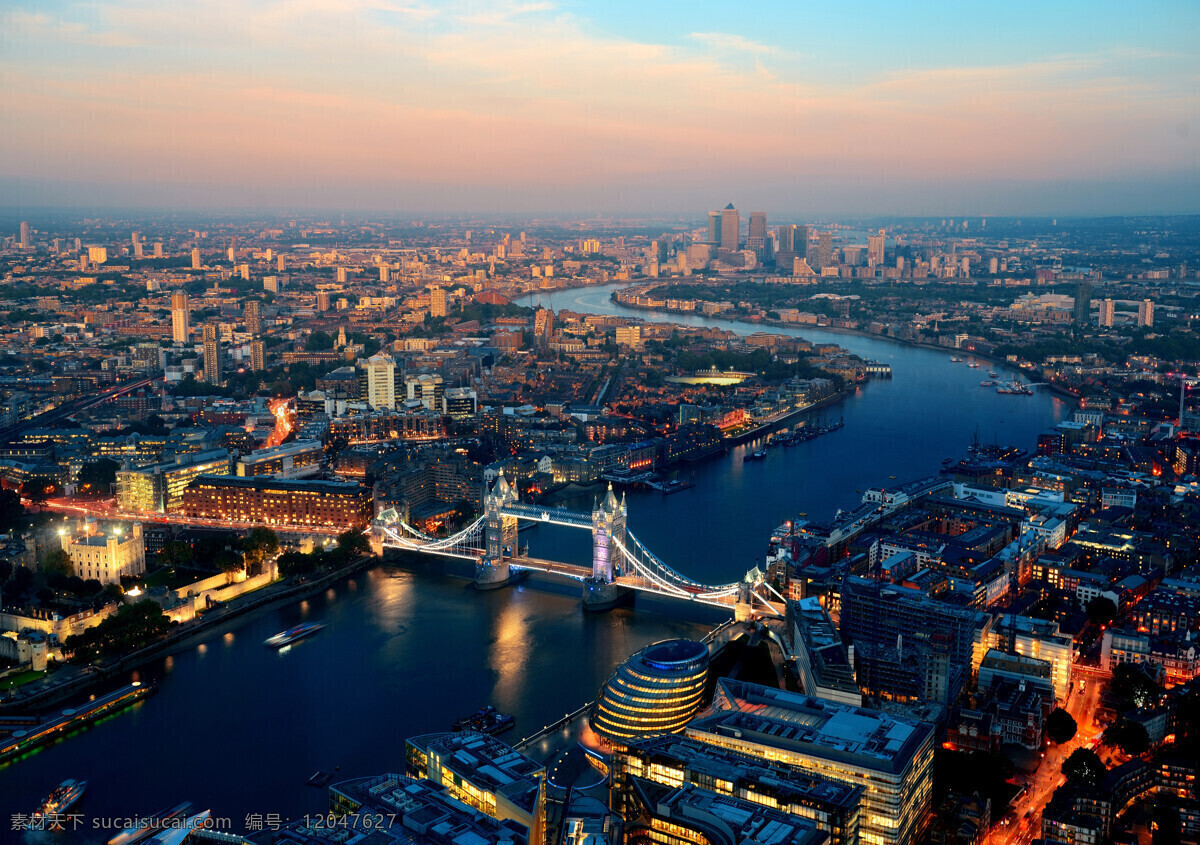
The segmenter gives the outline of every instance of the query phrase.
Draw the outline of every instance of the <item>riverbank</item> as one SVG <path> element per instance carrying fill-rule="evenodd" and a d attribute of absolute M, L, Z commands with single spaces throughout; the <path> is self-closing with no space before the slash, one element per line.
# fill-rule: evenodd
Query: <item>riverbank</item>
<path fill-rule="evenodd" d="M 919 342 L 847 327 L 827 325 L 813 325 L 812 327 L 826 332 L 886 341 L 897 345 L 948 353 L 964 353 L 989 364 L 1012 369 L 1014 365 L 1005 359 L 984 353 Z M 725 316 L 715 317 L 693 312 L 688 314 L 625 302 L 617 300 L 618 289 L 610 295 L 611 301 L 623 308 L 671 316 L 678 315 L 710 322 L 733 322 L 760 327 L 790 329 L 803 332 L 807 325 L 771 320 L 754 320 L 739 316 Z M 1066 400 L 1078 402 L 1082 394 L 1051 382 L 1040 382 L 1039 386 L 1044 387 L 1049 393 Z"/>
<path fill-rule="evenodd" d="M 345 566 L 313 580 L 293 584 L 277 583 L 233 600 L 207 613 L 197 621 L 180 627 L 161 640 L 135 652 L 97 664 L 58 670 L 45 677 L 46 686 L 37 690 L 32 683 L 21 688 L 0 703 L 0 712 L 48 707 L 75 696 L 112 679 L 121 673 L 135 669 L 155 659 L 177 653 L 194 646 L 218 633 L 225 623 L 237 620 L 239 626 L 288 601 L 307 598 L 379 561 L 374 555 L 358 558 Z M 60 680 L 58 676 L 67 671 L 72 671 L 72 676 Z"/>

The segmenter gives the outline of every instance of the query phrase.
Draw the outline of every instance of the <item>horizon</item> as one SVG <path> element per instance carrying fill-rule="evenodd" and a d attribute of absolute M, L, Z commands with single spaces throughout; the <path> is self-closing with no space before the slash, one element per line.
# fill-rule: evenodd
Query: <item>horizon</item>
<path fill-rule="evenodd" d="M 0 96 L 11 127 L 0 141 L 0 191 L 18 208 L 323 211 L 431 216 L 461 215 L 686 216 L 703 214 L 714 196 L 757 196 L 753 208 L 778 217 L 1070 217 L 1155 216 L 1200 213 L 1200 96 L 1194 84 L 1200 64 L 1188 36 L 1200 28 L 1200 6 L 1179 0 L 1145 4 L 1132 19 L 1121 2 L 1010 3 L 1001 16 L 942 0 L 916 10 L 869 2 L 850 8 L 775 3 L 751 17 L 717 3 L 677 10 L 620 0 L 598 9 L 576 1 L 397 3 L 392 0 L 266 0 L 257 3 L 19 2 L 0 12 L 8 48 L 0 66 L 8 82 Z"/>

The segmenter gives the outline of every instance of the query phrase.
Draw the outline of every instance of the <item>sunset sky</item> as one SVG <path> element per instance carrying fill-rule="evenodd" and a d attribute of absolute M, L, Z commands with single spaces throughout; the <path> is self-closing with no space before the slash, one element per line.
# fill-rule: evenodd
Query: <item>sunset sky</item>
<path fill-rule="evenodd" d="M 655 2 L 424 2 L 420 0 L 255 0 L 70 2 L 6 0 L 0 11 L 0 206 L 377 209 L 402 212 L 697 214 L 728 202 L 777 214 L 1084 214 L 1200 212 L 1200 3 L 1190 0 L 986 2 Z"/>

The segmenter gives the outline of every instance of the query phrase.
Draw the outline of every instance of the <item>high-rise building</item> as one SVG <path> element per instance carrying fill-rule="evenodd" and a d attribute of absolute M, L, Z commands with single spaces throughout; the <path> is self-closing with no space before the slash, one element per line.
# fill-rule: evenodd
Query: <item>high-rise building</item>
<path fill-rule="evenodd" d="M 244 319 L 247 332 L 255 336 L 260 335 L 262 330 L 261 315 L 261 303 L 257 300 L 249 300 L 245 303 L 244 310 Z"/>
<path fill-rule="evenodd" d="M 1074 302 L 1074 325 L 1079 326 L 1086 326 L 1090 324 L 1091 283 L 1085 281 L 1080 281 L 1076 283 Z"/>
<path fill-rule="evenodd" d="M 553 329 L 554 315 L 552 310 L 539 307 L 534 316 L 533 337 L 533 341 L 538 347 L 543 347 L 547 346 L 553 333 Z"/>
<path fill-rule="evenodd" d="M 277 272 L 283 272 L 286 268 L 286 263 L 284 255 L 279 255 L 276 262 Z"/>
<path fill-rule="evenodd" d="M 1115 311 L 1114 300 L 1105 298 L 1100 304 L 1099 317 L 1099 325 L 1102 327 L 1112 327 L 1114 323 Z"/>
<path fill-rule="evenodd" d="M 345 284 L 347 280 L 347 271 L 345 267 L 337 267 L 335 271 L 335 279 L 340 284 Z"/>
<path fill-rule="evenodd" d="M 751 212 L 748 229 L 746 248 L 754 252 L 760 262 L 767 258 L 767 220 L 765 212 Z"/>
<path fill-rule="evenodd" d="M 783 252 L 792 253 L 797 251 L 796 244 L 797 226 L 793 224 L 785 224 L 776 228 L 776 245 L 779 252 Z"/>
<path fill-rule="evenodd" d="M 193 248 L 191 251 L 191 265 L 192 269 L 201 269 L 203 265 L 202 264 L 201 254 L 199 248 Z"/>
<path fill-rule="evenodd" d="M 430 310 L 429 312 L 431 317 L 446 317 L 449 313 L 449 296 L 448 291 L 439 287 L 435 287 L 431 290 L 430 297 Z"/>
<path fill-rule="evenodd" d="M 250 367 L 251 371 L 260 372 L 265 370 L 265 350 L 263 341 L 257 338 L 251 341 L 250 348 Z"/>
<path fill-rule="evenodd" d="M 1138 304 L 1137 323 L 1137 327 L 1152 327 L 1154 324 L 1154 302 L 1150 299 L 1146 299 Z"/>
<path fill-rule="evenodd" d="M 868 266 L 882 266 L 884 262 L 886 237 L 885 230 L 880 228 L 877 235 L 868 236 Z"/>
<path fill-rule="evenodd" d="M 819 271 L 828 266 L 832 266 L 832 232 L 821 232 L 816 235 L 816 242 L 809 258 L 809 263 L 815 270 Z"/>
<path fill-rule="evenodd" d="M 107 248 L 102 246 L 88 246 L 88 259 L 95 264 L 102 264 L 107 262 Z"/>
<path fill-rule="evenodd" d="M 368 359 L 366 367 L 367 387 L 367 402 L 374 409 L 396 409 L 395 372 L 395 361 L 390 356 L 383 354 L 377 354 Z"/>
<path fill-rule="evenodd" d="M 26 221 L 21 221 L 19 229 L 19 246 L 22 248 L 29 248 L 31 236 L 30 229 L 30 224 Z"/>
<path fill-rule="evenodd" d="M 153 245 L 153 257 L 158 258 L 163 257 L 163 246 L 162 242 L 155 242 Z"/>
<path fill-rule="evenodd" d="M 316 295 L 316 310 L 319 312 L 324 312 L 330 310 L 330 295 L 328 291 L 318 291 Z"/>
<path fill-rule="evenodd" d="M 205 383 L 212 385 L 223 385 L 223 378 L 221 352 L 218 336 L 218 327 L 210 324 L 203 327 L 203 355 Z"/>
<path fill-rule="evenodd" d="M 189 340 L 190 328 L 190 316 L 187 293 L 174 293 L 171 300 L 172 334 L 173 341 L 177 343 L 185 343 Z"/>
<path fill-rule="evenodd" d="M 739 214 L 731 202 L 721 212 L 720 224 L 720 249 L 737 250 L 740 242 L 740 219 Z"/>
<path fill-rule="evenodd" d="M 715 244 L 719 244 L 720 240 L 720 233 L 721 211 L 708 211 L 706 243 Z"/>
<path fill-rule="evenodd" d="M 381 283 L 389 283 L 390 268 L 384 264 L 379 266 L 379 278 Z"/>

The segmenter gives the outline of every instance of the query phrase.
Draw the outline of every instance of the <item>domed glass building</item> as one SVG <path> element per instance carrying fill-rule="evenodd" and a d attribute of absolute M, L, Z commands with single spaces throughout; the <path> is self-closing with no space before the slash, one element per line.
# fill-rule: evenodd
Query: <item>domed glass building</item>
<path fill-rule="evenodd" d="M 709 655 L 707 645 L 691 640 L 677 639 L 658 642 L 646 647 L 623 662 L 603 685 L 590 719 L 591 727 L 602 739 L 618 744 L 645 734 L 680 732 L 700 709 L 708 675 Z"/>

